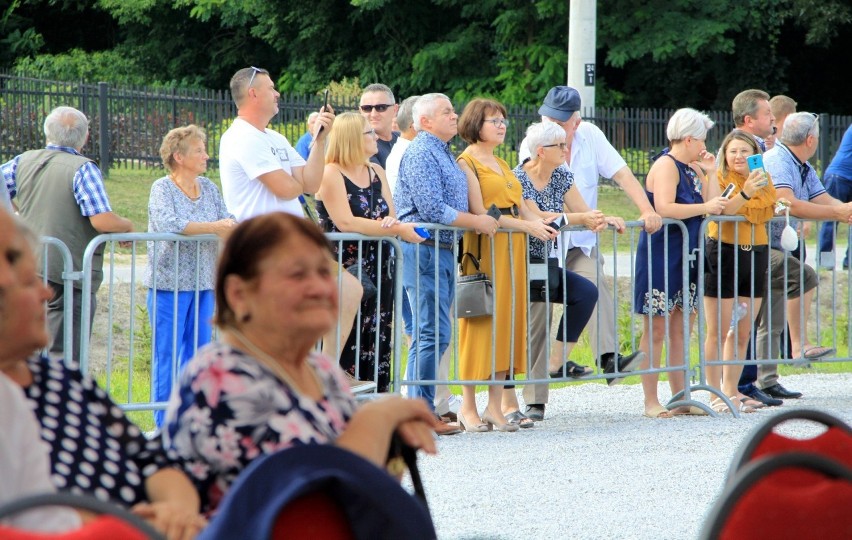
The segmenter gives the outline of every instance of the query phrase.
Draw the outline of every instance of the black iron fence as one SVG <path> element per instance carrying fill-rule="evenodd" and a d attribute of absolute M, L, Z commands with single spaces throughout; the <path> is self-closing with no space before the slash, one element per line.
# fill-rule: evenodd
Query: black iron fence
<path fill-rule="evenodd" d="M 0 74 L 0 163 L 26 150 L 44 146 L 43 119 L 52 108 L 62 105 L 74 106 L 84 112 L 90 119 L 90 139 L 83 152 L 98 161 L 104 171 L 117 167 L 134 168 L 160 166 L 159 147 L 165 133 L 173 127 L 193 123 L 207 130 L 210 166 L 217 167 L 219 139 L 237 113 L 227 90 L 159 89 L 77 81 L 52 81 Z M 649 167 L 649 156 L 667 145 L 664 129 L 673 109 L 621 109 L 597 108 L 594 113 L 584 115 L 584 119 L 597 125 L 625 159 L 638 178 L 643 179 Z M 279 101 L 279 112 L 271 125 L 294 143 L 305 132 L 307 115 L 321 106 L 321 96 L 282 95 Z M 508 117 L 510 121 L 505 143 L 497 152 L 513 166 L 517 161 L 517 149 L 527 126 L 539 119 L 536 107 L 508 106 Z M 820 171 L 836 150 L 845 131 L 852 121 L 852 116 L 821 114 L 819 150 L 813 161 Z M 718 126 L 709 133 L 708 148 L 716 148 L 733 125 L 731 111 L 708 111 Z M 333 97 L 329 99 L 337 112 L 357 109 L 357 102 Z M 457 138 L 452 144 L 459 152 L 465 144 Z M 455 104 L 459 112 L 464 104 Z"/>

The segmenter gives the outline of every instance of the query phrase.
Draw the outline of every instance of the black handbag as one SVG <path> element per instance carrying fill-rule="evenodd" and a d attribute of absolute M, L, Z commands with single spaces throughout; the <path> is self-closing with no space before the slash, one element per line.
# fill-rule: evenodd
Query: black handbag
<path fill-rule="evenodd" d="M 562 270 L 559 266 L 559 259 L 554 257 L 547 258 L 547 280 L 541 279 L 530 280 L 530 302 L 561 302 L 561 293 L 560 289 L 562 274 Z M 533 265 L 544 265 L 544 259 L 530 258 L 530 264 L 531 270 Z"/>
<path fill-rule="evenodd" d="M 493 285 L 489 277 L 485 274 L 480 272 L 480 261 L 467 252 L 462 254 L 461 263 L 466 256 L 470 258 L 477 272 L 470 275 L 461 275 L 457 278 L 455 299 L 456 311 L 458 318 L 471 318 L 492 315 L 494 307 L 493 290 Z"/>
<path fill-rule="evenodd" d="M 346 271 L 359 279 L 363 289 L 362 298 L 362 302 L 374 298 L 377 294 L 378 290 L 376 285 L 373 281 L 371 276 L 367 272 L 360 261 L 346 268 Z"/>

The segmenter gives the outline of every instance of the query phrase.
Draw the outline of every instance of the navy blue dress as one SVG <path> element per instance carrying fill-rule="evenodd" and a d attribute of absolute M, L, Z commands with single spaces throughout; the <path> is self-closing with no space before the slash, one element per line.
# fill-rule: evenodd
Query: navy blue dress
<path fill-rule="evenodd" d="M 688 232 L 688 237 L 684 240 L 681 228 L 676 225 L 667 225 L 650 236 L 644 231 L 640 232 L 635 265 L 634 310 L 639 314 L 664 315 L 679 306 L 685 313 L 695 310 L 697 298 L 697 266 L 694 260 L 689 263 L 688 284 L 683 284 L 683 243 L 687 241 L 690 255 L 698 250 L 700 226 L 704 217 L 700 215 L 682 220 Z M 679 179 L 674 202 L 681 204 L 700 204 L 704 202 L 701 192 L 701 181 L 688 165 L 677 160 L 669 154 L 663 154 L 675 162 L 679 173 Z M 648 269 L 648 249 L 649 241 L 651 248 L 651 275 L 649 280 Z M 655 207 L 654 194 L 646 191 L 649 200 Z M 668 246 L 664 241 L 668 230 Z M 664 274 L 667 265 L 668 277 Z"/>

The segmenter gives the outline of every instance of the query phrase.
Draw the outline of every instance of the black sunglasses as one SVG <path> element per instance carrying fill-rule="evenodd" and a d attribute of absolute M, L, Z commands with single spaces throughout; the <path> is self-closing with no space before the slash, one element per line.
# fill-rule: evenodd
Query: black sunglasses
<path fill-rule="evenodd" d="M 369 113 L 373 111 L 373 109 L 380 113 L 387 111 L 389 107 L 393 107 L 393 104 L 379 104 L 375 105 L 360 105 L 360 110 L 365 113 Z"/>

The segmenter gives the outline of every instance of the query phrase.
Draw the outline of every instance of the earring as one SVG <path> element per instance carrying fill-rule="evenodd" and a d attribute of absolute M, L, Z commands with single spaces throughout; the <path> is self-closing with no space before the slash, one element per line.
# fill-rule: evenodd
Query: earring
<path fill-rule="evenodd" d="M 239 317 L 239 322 L 244 323 L 248 323 L 251 319 L 251 315 L 250 313 L 246 313 L 240 316 Z"/>

